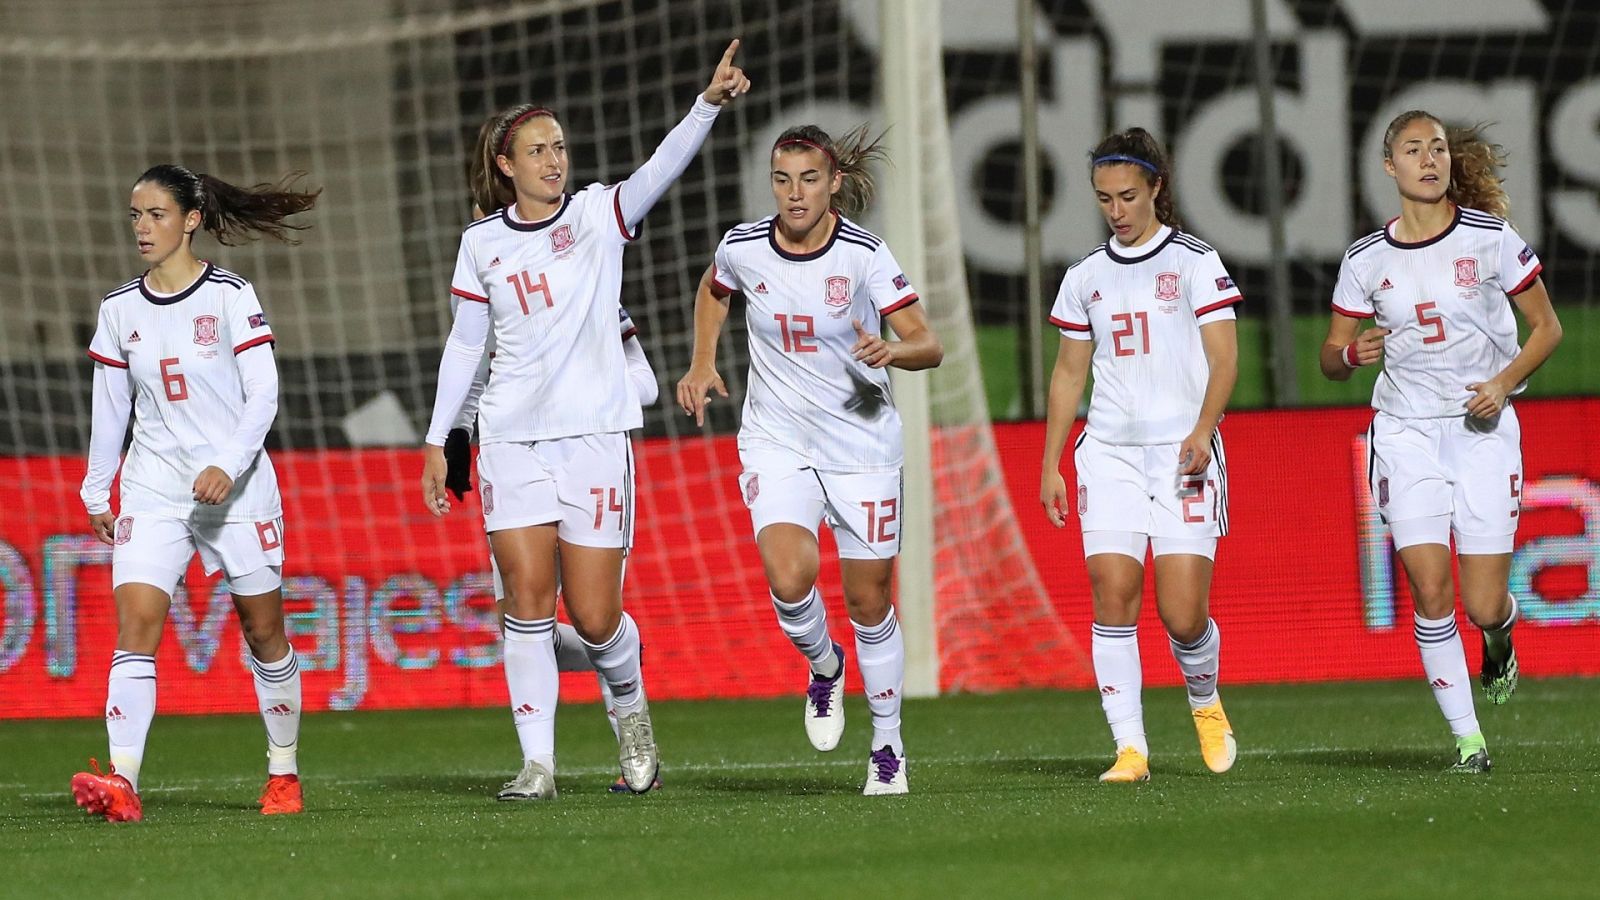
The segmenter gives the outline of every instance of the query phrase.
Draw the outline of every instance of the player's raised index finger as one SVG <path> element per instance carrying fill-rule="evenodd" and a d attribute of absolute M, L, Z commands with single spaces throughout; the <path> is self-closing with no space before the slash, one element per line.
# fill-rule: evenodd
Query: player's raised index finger
<path fill-rule="evenodd" d="M 724 69 L 730 66 L 735 55 L 740 45 L 740 38 L 735 38 L 730 43 L 724 53 L 719 63 L 719 69 Z"/>

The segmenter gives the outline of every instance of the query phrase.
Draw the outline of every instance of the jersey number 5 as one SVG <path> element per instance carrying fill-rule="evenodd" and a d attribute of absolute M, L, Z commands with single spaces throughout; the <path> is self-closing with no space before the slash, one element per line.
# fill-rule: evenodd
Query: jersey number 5
<path fill-rule="evenodd" d="M 1430 344 L 1442 342 L 1446 339 L 1442 316 L 1436 315 L 1424 315 L 1438 306 L 1436 302 L 1430 301 L 1419 304 L 1415 307 L 1415 312 L 1418 323 L 1425 327 L 1431 326 L 1434 330 L 1433 334 L 1427 336 L 1422 339 L 1422 344 Z"/>
<path fill-rule="evenodd" d="M 788 316 L 784 314 L 775 314 L 774 317 L 779 325 L 784 351 L 796 353 L 818 353 L 818 346 L 815 342 L 814 317 L 802 315 Z"/>
<path fill-rule="evenodd" d="M 1115 314 L 1110 317 L 1118 326 L 1112 333 L 1114 345 L 1114 355 L 1120 357 L 1134 355 L 1139 352 L 1150 354 L 1150 338 L 1148 328 L 1148 314 L 1143 312 Z M 1137 350 L 1130 340 L 1130 346 L 1124 347 L 1123 342 L 1124 338 L 1133 338 L 1136 333 L 1140 334 L 1142 347 Z"/>
<path fill-rule="evenodd" d="M 170 401 L 179 401 L 186 400 L 188 396 L 185 376 L 175 369 L 180 362 L 180 358 L 167 358 L 160 360 L 160 369 L 162 377 L 162 382 L 166 397 Z"/>

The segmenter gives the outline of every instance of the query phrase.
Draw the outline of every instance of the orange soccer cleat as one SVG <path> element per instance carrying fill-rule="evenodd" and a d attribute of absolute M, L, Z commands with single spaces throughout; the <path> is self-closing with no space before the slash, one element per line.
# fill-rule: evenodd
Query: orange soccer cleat
<path fill-rule="evenodd" d="M 71 791 L 76 804 L 92 815 L 102 815 L 108 822 L 142 821 L 142 806 L 139 796 L 125 776 L 117 774 L 113 765 L 108 773 L 101 773 L 96 759 L 90 758 L 91 772 L 80 772 L 74 775 L 71 781 Z"/>
<path fill-rule="evenodd" d="M 271 775 L 258 801 L 263 815 L 295 814 L 303 812 L 303 800 L 301 782 L 296 774 Z"/>

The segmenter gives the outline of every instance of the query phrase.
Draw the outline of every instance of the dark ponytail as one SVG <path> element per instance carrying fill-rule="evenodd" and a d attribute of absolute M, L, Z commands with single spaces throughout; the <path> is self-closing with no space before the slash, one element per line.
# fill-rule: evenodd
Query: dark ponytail
<path fill-rule="evenodd" d="M 863 123 L 836 140 L 815 124 L 793 127 L 784 131 L 775 142 L 773 151 L 813 149 L 820 150 L 827 159 L 832 170 L 843 174 L 841 186 L 832 203 L 833 208 L 846 217 L 856 217 L 867 209 L 874 197 L 876 185 L 869 164 L 888 159 L 882 144 L 883 133 L 869 140 L 869 126 Z"/>
<path fill-rule="evenodd" d="M 201 215 L 201 228 L 209 232 L 223 245 L 232 246 L 253 239 L 256 234 L 264 234 L 288 244 L 300 243 L 288 234 L 311 226 L 286 222 L 287 217 L 312 209 L 322 190 L 300 191 L 292 187 L 306 173 L 294 171 L 275 184 L 261 183 L 245 189 L 203 173 L 198 174 L 176 164 L 161 164 L 148 169 L 135 183 L 151 183 L 163 188 L 172 196 L 183 214 L 198 210 Z"/>
<path fill-rule="evenodd" d="M 1143 172 L 1146 183 L 1153 188 L 1159 183 L 1160 187 L 1154 201 L 1154 212 L 1159 222 L 1176 229 L 1182 227 L 1176 211 L 1170 160 L 1153 135 L 1141 127 L 1132 127 L 1122 132 L 1107 136 L 1090 151 L 1091 177 L 1093 169 L 1101 165 L 1134 164 Z"/>

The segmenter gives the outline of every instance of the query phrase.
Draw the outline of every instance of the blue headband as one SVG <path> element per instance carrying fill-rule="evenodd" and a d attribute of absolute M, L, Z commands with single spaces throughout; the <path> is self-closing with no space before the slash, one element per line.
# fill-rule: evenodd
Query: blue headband
<path fill-rule="evenodd" d="M 1115 162 L 1123 162 L 1135 164 L 1146 169 L 1153 174 L 1159 174 L 1157 167 L 1149 162 L 1132 156 L 1121 154 L 1112 154 L 1092 159 L 1092 166 Z"/>

